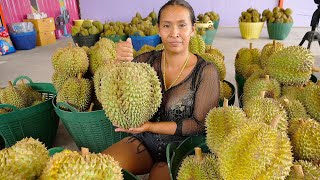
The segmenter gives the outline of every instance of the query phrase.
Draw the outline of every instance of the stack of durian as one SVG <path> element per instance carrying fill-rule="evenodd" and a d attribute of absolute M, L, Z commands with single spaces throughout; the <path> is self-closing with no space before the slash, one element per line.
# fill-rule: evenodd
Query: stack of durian
<path fill-rule="evenodd" d="M 20 109 L 36 105 L 44 101 L 45 97 L 40 93 L 33 89 L 29 85 L 25 84 L 23 80 L 21 80 L 22 82 L 14 87 L 11 81 L 8 82 L 8 86 L 2 89 L 0 89 L 0 104 L 9 104 L 14 106 L 19 109 Z M 0 108 L 0 114 L 4 114 L 9 112 L 13 110 L 10 108 Z"/>
<path fill-rule="evenodd" d="M 275 7 L 271 12 L 269 9 L 264 10 L 262 14 L 262 19 L 266 20 L 269 23 L 292 23 L 293 21 L 292 15 L 291 17 L 293 11 L 289 8 L 285 9 L 279 7 Z"/>
<path fill-rule="evenodd" d="M 104 29 L 103 24 L 99 21 L 93 21 L 93 22 L 90 20 L 84 20 L 81 26 L 81 27 L 76 26 L 72 26 L 72 36 L 81 36 L 96 35 L 102 33 Z"/>
<path fill-rule="evenodd" d="M 198 18 L 197 21 L 198 22 L 203 23 L 207 23 L 209 21 L 218 21 L 220 19 L 219 14 L 212 11 L 208 12 L 205 12 L 205 14 L 200 14 L 196 17 Z"/>
<path fill-rule="evenodd" d="M 262 18 L 260 12 L 259 14 L 258 10 L 251 8 L 250 8 L 248 9 L 247 10 L 242 12 L 240 17 L 239 18 L 239 22 L 263 22 L 266 20 Z"/>
<path fill-rule="evenodd" d="M 44 180 L 51 179 L 55 180 L 62 179 L 107 179 L 122 180 L 123 178 L 122 170 L 118 162 L 108 155 L 89 153 L 87 149 L 83 149 L 83 153 L 79 154 L 78 152 L 67 150 L 55 154 L 50 159 L 49 153 L 44 145 L 39 141 L 32 138 L 24 138 L 11 147 L 0 150 L 0 180 L 25 179 L 39 179 Z"/>
<path fill-rule="evenodd" d="M 158 108 L 161 102 L 161 92 L 160 83 L 155 71 L 150 65 L 143 63 L 127 63 L 123 62 L 115 64 L 116 53 L 115 48 L 116 44 L 112 41 L 106 38 L 101 38 L 95 45 L 90 48 L 84 47 L 72 47 L 70 46 L 56 50 L 52 57 L 52 63 L 55 70 L 52 81 L 57 91 L 57 97 L 56 101 L 67 103 L 79 111 L 88 111 L 90 104 L 94 103 L 93 110 L 105 110 L 106 115 L 113 124 L 124 128 L 137 127 L 141 126 L 144 122 L 148 121 Z"/>

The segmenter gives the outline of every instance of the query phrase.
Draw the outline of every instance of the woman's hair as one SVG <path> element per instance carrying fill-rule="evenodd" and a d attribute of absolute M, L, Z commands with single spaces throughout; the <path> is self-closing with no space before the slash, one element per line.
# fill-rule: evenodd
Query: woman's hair
<path fill-rule="evenodd" d="M 158 15 L 158 24 L 160 24 L 160 17 L 162 12 L 165 8 L 169 6 L 173 6 L 175 5 L 180 6 L 185 8 L 189 11 L 191 22 L 193 25 L 196 21 L 196 20 L 193 8 L 192 7 L 187 1 L 183 0 L 170 0 L 160 8 Z"/>

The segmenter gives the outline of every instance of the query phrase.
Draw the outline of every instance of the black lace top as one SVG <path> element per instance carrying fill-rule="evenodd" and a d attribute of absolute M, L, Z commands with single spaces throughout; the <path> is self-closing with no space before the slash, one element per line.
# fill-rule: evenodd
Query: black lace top
<path fill-rule="evenodd" d="M 217 69 L 215 65 L 202 59 L 200 56 L 197 56 L 197 62 L 194 68 L 188 76 L 182 81 L 166 91 L 165 92 L 163 77 L 161 67 L 162 51 L 154 51 L 145 53 L 135 58 L 132 62 L 144 62 L 150 64 L 156 71 L 162 86 L 162 102 L 158 111 L 150 121 L 154 122 L 173 121 L 178 125 L 174 136 L 170 135 L 161 135 L 163 139 L 179 140 L 185 136 L 203 134 L 205 129 L 204 124 L 205 118 L 210 109 L 218 106 L 219 98 L 219 77 Z"/>

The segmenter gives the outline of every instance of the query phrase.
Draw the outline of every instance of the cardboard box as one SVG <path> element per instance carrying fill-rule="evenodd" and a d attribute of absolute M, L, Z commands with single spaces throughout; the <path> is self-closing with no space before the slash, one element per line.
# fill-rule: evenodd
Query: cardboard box
<path fill-rule="evenodd" d="M 55 26 L 54 19 L 52 18 L 45 18 L 43 19 L 24 19 L 25 22 L 32 22 L 34 25 L 35 30 L 38 32 L 44 32 L 53 31 L 55 30 Z"/>
<path fill-rule="evenodd" d="M 55 32 L 53 31 L 49 31 L 45 32 L 38 32 L 37 34 L 37 38 L 36 45 L 39 46 L 46 46 L 44 45 L 52 44 L 56 42 Z"/>

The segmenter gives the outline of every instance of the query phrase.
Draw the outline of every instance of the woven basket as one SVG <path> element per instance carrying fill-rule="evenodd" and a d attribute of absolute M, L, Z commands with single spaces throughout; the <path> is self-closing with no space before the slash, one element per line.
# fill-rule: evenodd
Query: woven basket
<path fill-rule="evenodd" d="M 56 95 L 56 91 L 53 85 L 49 83 L 35 83 L 28 77 L 24 76 L 20 76 L 14 80 L 13 85 L 14 85 L 21 79 L 25 79 L 29 81 L 28 85 L 38 92 L 42 93 L 46 97 L 46 101 L 36 105 L 27 108 L 19 109 L 12 105 L 6 104 L 0 104 L 0 108 L 10 108 L 14 110 L 12 112 L 0 115 L 0 142 L 5 142 L 5 147 L 9 147 L 13 145 L 18 141 L 26 137 L 32 137 L 39 140 L 44 143 L 48 147 L 52 147 L 52 144 L 55 138 L 58 126 L 59 120 L 57 116 L 54 111 L 51 101 L 52 97 Z"/>
<path fill-rule="evenodd" d="M 115 132 L 115 128 L 112 124 L 110 120 L 106 117 L 105 112 L 101 110 L 89 112 L 79 112 L 74 108 L 68 104 L 62 102 L 56 103 L 55 99 L 53 99 L 52 103 L 57 114 L 60 118 L 64 125 L 67 130 L 72 137 L 79 149 L 83 147 L 89 148 L 91 152 L 100 152 L 104 150 L 113 144 L 128 136 L 128 133 L 119 132 Z M 65 111 L 60 109 L 59 107 L 66 107 L 71 111 Z"/>
<path fill-rule="evenodd" d="M 205 136 L 191 136 L 184 140 L 181 144 L 177 144 L 169 143 L 166 149 L 166 156 L 171 178 L 172 180 L 176 180 L 179 169 L 184 158 L 188 156 L 189 155 L 194 154 L 194 148 L 196 147 L 200 147 L 204 153 L 205 153 L 209 152 L 209 148 L 207 146 L 205 142 Z"/>
<path fill-rule="evenodd" d="M 242 38 L 247 39 L 259 39 L 264 23 L 265 22 L 239 22 L 240 31 Z"/>

